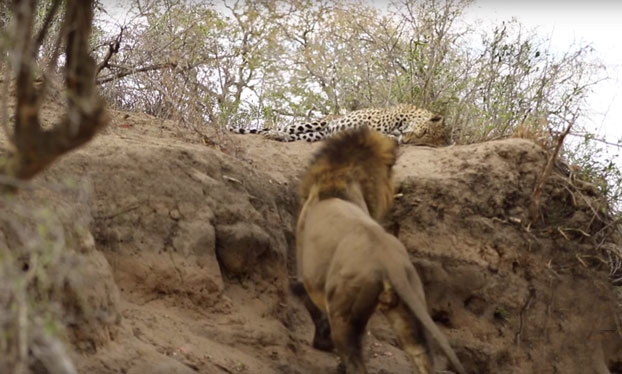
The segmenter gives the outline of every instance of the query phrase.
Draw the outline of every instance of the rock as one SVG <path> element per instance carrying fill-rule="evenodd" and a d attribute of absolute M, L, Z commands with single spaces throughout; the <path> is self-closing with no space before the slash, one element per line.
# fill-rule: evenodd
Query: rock
<path fill-rule="evenodd" d="M 179 220 L 181 217 L 179 210 L 175 209 L 174 209 L 170 211 L 169 214 L 170 217 L 175 220 Z"/>

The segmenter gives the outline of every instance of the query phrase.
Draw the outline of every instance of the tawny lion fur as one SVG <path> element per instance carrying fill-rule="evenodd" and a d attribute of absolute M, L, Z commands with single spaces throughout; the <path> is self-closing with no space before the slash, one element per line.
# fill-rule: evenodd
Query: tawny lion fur
<path fill-rule="evenodd" d="M 377 307 L 387 316 L 418 373 L 427 374 L 431 373 L 430 352 L 430 338 L 437 342 L 456 370 L 461 373 L 466 372 L 445 337 L 428 314 L 422 284 L 405 248 L 398 239 L 386 232 L 378 223 L 390 208 L 394 194 L 392 168 L 396 160 L 397 143 L 365 127 L 329 138 L 315 157 L 301 181 L 300 192 L 302 207 L 298 220 L 296 237 L 298 276 L 302 281 L 312 305 L 310 311 L 317 326 L 317 314 L 327 315 L 332 340 L 326 343 L 334 346 L 342 361 L 346 374 L 366 374 L 361 351 L 362 338 L 368 320 Z"/>

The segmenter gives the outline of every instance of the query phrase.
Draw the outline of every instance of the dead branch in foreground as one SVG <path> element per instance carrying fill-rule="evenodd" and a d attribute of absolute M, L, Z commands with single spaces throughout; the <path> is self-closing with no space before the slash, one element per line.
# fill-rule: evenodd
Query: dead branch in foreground
<path fill-rule="evenodd" d="M 12 59 L 16 73 L 16 88 L 17 102 L 15 110 L 15 126 L 11 138 L 14 149 L 6 162 L 0 166 L 0 173 L 22 179 L 29 179 L 50 165 L 60 156 L 88 142 L 107 122 L 104 105 L 96 91 L 95 78 L 97 66 L 94 60 L 89 54 L 88 40 L 91 33 L 93 14 L 93 0 L 67 0 L 65 4 L 65 15 L 55 49 L 58 50 L 64 39 L 65 45 L 64 86 L 67 103 L 67 112 L 60 121 L 49 129 L 45 129 L 41 126 L 40 111 L 45 94 L 45 87 L 49 76 L 43 75 L 43 84 L 39 88 L 35 84 L 35 67 L 40 71 L 46 70 L 37 67 L 36 52 L 47 31 L 44 26 L 34 39 L 33 35 L 34 20 L 36 13 L 37 0 L 20 0 L 13 3 L 13 10 L 16 18 L 14 33 L 15 40 Z M 51 7 L 50 12 L 56 12 L 59 7 Z M 55 14 L 48 14 L 45 19 L 51 18 Z M 56 63 L 56 57 L 51 63 Z"/>

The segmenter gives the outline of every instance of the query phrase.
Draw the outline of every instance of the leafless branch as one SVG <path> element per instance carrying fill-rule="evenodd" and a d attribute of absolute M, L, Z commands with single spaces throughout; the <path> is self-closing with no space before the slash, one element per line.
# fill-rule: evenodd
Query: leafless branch
<path fill-rule="evenodd" d="M 532 193 L 529 213 L 531 222 L 534 222 L 538 220 L 540 216 L 540 203 L 542 191 L 544 186 L 552 172 L 554 164 L 561 149 L 565 138 L 569 133 L 576 120 L 577 113 L 575 113 L 575 118 L 570 121 L 563 133 L 558 136 L 555 148 L 549 157 L 541 175 L 538 179 Z"/>
<path fill-rule="evenodd" d="M 32 34 L 35 0 L 16 1 L 17 22 L 15 34 L 16 38 L 15 50 L 17 69 L 16 93 L 17 97 L 15 130 L 11 139 L 16 149 L 0 172 L 21 179 L 29 179 L 45 168 L 62 155 L 88 142 L 106 122 L 104 106 L 95 90 L 94 80 L 96 64 L 88 52 L 88 45 L 93 16 L 92 1 L 67 0 L 65 4 L 66 11 L 64 21 L 67 32 L 65 52 L 66 58 L 64 76 L 68 102 L 66 117 L 50 129 L 43 129 L 38 116 L 43 96 L 35 89 L 34 74 L 34 59 Z"/>
<path fill-rule="evenodd" d="M 143 67 L 135 69 L 131 69 L 126 67 L 121 67 L 122 71 L 114 74 L 109 75 L 97 80 L 97 84 L 99 85 L 120 79 L 133 74 L 146 72 L 167 69 L 173 69 L 177 67 L 177 64 L 172 62 L 167 62 L 165 63 L 157 64 Z"/>
<path fill-rule="evenodd" d="M 584 138 L 589 135 L 589 140 L 599 142 L 607 145 L 612 146 L 619 148 L 622 148 L 622 143 L 618 142 L 615 143 L 607 140 L 603 138 L 597 138 L 590 135 L 592 134 L 580 133 L 571 133 L 567 134 L 571 136 Z"/>
<path fill-rule="evenodd" d="M 119 52 L 120 47 L 123 34 L 126 28 L 122 27 L 119 33 L 113 41 L 109 42 L 108 47 L 107 53 L 103 59 L 98 65 L 96 71 L 97 76 L 103 69 L 108 67 L 109 62 L 113 55 Z"/>

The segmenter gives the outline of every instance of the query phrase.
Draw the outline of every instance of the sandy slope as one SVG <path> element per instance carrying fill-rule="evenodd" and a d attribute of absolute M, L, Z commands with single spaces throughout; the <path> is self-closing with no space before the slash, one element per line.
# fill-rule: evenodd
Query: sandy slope
<path fill-rule="evenodd" d="M 90 289 L 88 302 L 98 306 L 85 308 L 75 315 L 70 329 L 80 373 L 320 373 L 336 371 L 336 356 L 310 348 L 311 320 L 288 287 L 293 265 L 293 229 L 297 212 L 296 185 L 300 173 L 318 144 L 273 142 L 256 136 L 206 134 L 206 138 L 144 115 L 113 112 L 111 125 L 89 145 L 65 157 L 35 182 L 40 184 L 74 180 L 79 189 L 90 191 L 79 203 L 67 192 L 41 198 L 48 204 L 75 205 L 75 209 L 90 215 L 89 228 L 95 243 L 92 248 L 73 248 L 82 266 L 75 289 Z M 543 224 L 525 228 L 524 223 L 529 196 L 546 156 L 538 146 L 526 140 L 510 139 L 474 145 L 437 148 L 402 146 L 396 172 L 401 194 L 387 227 L 406 244 L 425 283 L 430 312 L 445 331 L 467 369 L 473 373 L 595 373 L 605 365 L 615 373 L 622 364 L 622 343 L 613 318 L 622 314 L 614 289 L 607 281 L 607 269 L 588 259 L 599 256 L 592 239 L 577 232 L 597 233 L 604 225 L 593 218 L 592 207 L 600 203 L 596 196 L 554 184 L 547 186 Z M 409 365 L 382 317 L 373 317 L 364 347 L 371 373 L 410 373 Z M 98 269 L 102 276 L 93 282 L 90 269 Z"/>

